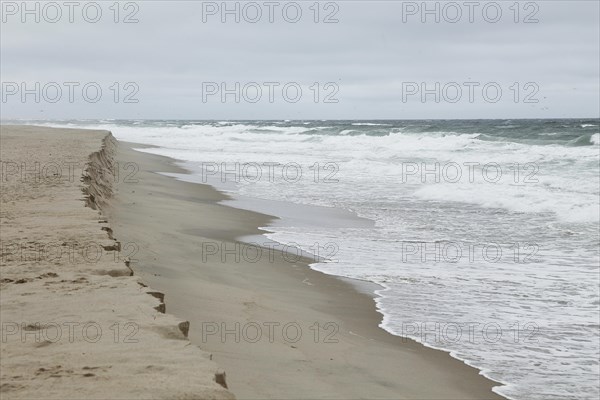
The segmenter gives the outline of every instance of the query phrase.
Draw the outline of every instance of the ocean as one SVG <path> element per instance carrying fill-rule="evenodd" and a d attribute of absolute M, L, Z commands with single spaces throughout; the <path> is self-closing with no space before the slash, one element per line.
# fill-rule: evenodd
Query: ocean
<path fill-rule="evenodd" d="M 533 400 L 599 398 L 600 348 L 600 255 L 600 148 L 599 119 L 557 119 L 549 120 L 261 121 L 103 120 L 25 121 L 42 125 L 108 129 L 117 139 L 158 146 L 144 151 L 176 158 L 201 182 L 212 183 L 235 196 L 345 210 L 372 222 L 364 225 L 308 224 L 285 218 L 268 228 L 267 238 L 318 255 L 312 268 L 326 273 L 376 283 L 382 288 L 375 293 L 378 310 L 384 315 L 380 326 L 395 335 L 410 337 L 430 347 L 442 349 L 482 371 L 484 375 L 504 384 L 494 390 L 508 398 Z"/>

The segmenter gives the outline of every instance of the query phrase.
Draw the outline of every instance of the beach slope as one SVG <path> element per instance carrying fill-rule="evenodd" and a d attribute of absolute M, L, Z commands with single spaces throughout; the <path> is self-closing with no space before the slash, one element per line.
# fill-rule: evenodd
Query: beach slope
<path fill-rule="evenodd" d="M 480 375 L 479 371 L 451 357 L 448 353 L 428 348 L 411 340 L 392 335 L 379 327 L 382 316 L 377 312 L 372 291 L 358 290 L 353 283 L 309 269 L 308 264 L 314 260 L 267 249 L 260 252 L 240 241 L 241 237 L 255 236 L 273 220 L 272 216 L 229 207 L 221 203 L 227 196 L 210 186 L 182 181 L 157 172 L 186 174 L 172 159 L 133 150 L 144 145 L 118 142 L 117 159 L 123 165 L 135 165 L 135 179 L 119 182 L 118 189 L 110 205 L 111 227 L 120 239 L 139 244 L 140 251 L 130 266 L 149 284 L 167 295 L 167 311 L 190 321 L 190 340 L 213 354 L 218 365 L 226 370 L 229 387 L 238 398 L 302 399 L 501 399 L 491 389 L 498 384 Z"/>

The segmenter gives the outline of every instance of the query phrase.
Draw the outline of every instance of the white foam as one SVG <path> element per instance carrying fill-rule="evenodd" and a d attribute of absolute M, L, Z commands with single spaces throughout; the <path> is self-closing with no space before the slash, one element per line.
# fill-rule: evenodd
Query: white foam
<path fill-rule="evenodd" d="M 352 123 L 353 126 L 392 126 L 388 124 L 374 123 L 368 123 L 364 122 L 366 123 Z"/>

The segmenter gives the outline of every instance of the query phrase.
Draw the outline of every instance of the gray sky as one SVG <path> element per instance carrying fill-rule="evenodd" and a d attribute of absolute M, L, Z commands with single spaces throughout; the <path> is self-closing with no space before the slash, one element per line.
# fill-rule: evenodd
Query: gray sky
<path fill-rule="evenodd" d="M 27 2 L 32 14 L 24 14 L 21 2 L 2 1 L 1 43 L 2 118 L 31 118 L 52 119 L 75 118 L 297 119 L 528 118 L 598 117 L 600 85 L 599 1 L 519 1 L 475 2 L 428 2 L 429 10 L 438 7 L 439 24 L 435 14 L 423 14 L 422 2 L 384 1 L 320 1 L 317 8 L 314 1 L 228 2 L 230 10 L 237 6 L 240 23 L 235 22 L 236 13 L 223 15 L 222 2 L 185 1 L 152 1 L 120 2 L 116 24 L 114 1 L 79 2 L 71 9 L 61 0 L 50 6 L 42 2 Z M 233 91 L 222 99 L 222 82 Z M 137 23 L 122 23 L 130 13 Z M 263 13 L 258 22 L 252 23 L 258 9 Z M 236 81 L 239 85 L 239 104 L 235 99 Z M 138 103 L 123 102 L 127 94 Z M 97 7 L 103 12 L 95 24 Z M 87 99 L 81 93 L 87 83 Z M 22 98 L 24 88 L 33 91 Z M 69 84 L 74 92 L 70 103 Z M 263 96 L 257 101 L 257 88 Z M 97 86 L 103 91 L 96 97 Z M 40 97 L 36 104 L 35 91 Z"/>

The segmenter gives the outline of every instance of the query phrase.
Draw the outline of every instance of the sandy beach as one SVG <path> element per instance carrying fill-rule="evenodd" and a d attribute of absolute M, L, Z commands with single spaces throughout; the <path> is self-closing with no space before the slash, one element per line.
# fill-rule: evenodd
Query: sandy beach
<path fill-rule="evenodd" d="M 282 398 L 492 399 L 501 398 L 490 390 L 496 385 L 476 370 L 442 352 L 390 334 L 378 327 L 381 317 L 367 288 L 360 290 L 353 283 L 309 269 L 310 258 L 291 257 L 283 251 L 263 251 L 259 257 L 238 238 L 259 233 L 274 217 L 218 204 L 227 197 L 210 186 L 183 182 L 156 172 L 185 173 L 172 159 L 134 151 L 142 145 L 116 141 L 108 132 L 2 126 L 3 179 L 2 184 L 2 393 L 7 398 L 233 398 Z M 92 259 L 88 253 L 79 261 L 77 251 L 70 257 L 50 257 L 50 250 L 33 251 L 34 246 L 61 243 L 63 253 L 72 241 L 79 252 L 91 248 L 88 243 L 100 244 L 101 256 Z M 21 174 L 20 164 L 37 162 L 41 164 L 38 183 Z M 54 180 L 51 164 L 71 162 L 73 173 L 59 172 Z M 56 341 L 50 330 L 53 325 L 63 326 L 63 336 Z M 74 335 L 66 335 L 69 324 L 74 325 Z M 221 386 L 225 370 L 228 391 Z M 82 167 L 89 161 L 98 169 Z"/>
<path fill-rule="evenodd" d="M 113 191 L 112 165 L 116 142 L 106 131 L 90 131 L 28 127 L 2 126 L 0 131 L 2 168 L 1 229 L 2 263 L 0 281 L 1 322 L 2 326 L 0 391 L 2 399 L 150 399 L 235 398 L 217 382 L 223 376 L 208 353 L 191 344 L 186 337 L 188 324 L 183 320 L 162 312 L 162 294 L 144 284 L 131 270 L 119 253 L 119 242 L 114 240 L 105 217 L 98 209 L 109 202 Z"/>

